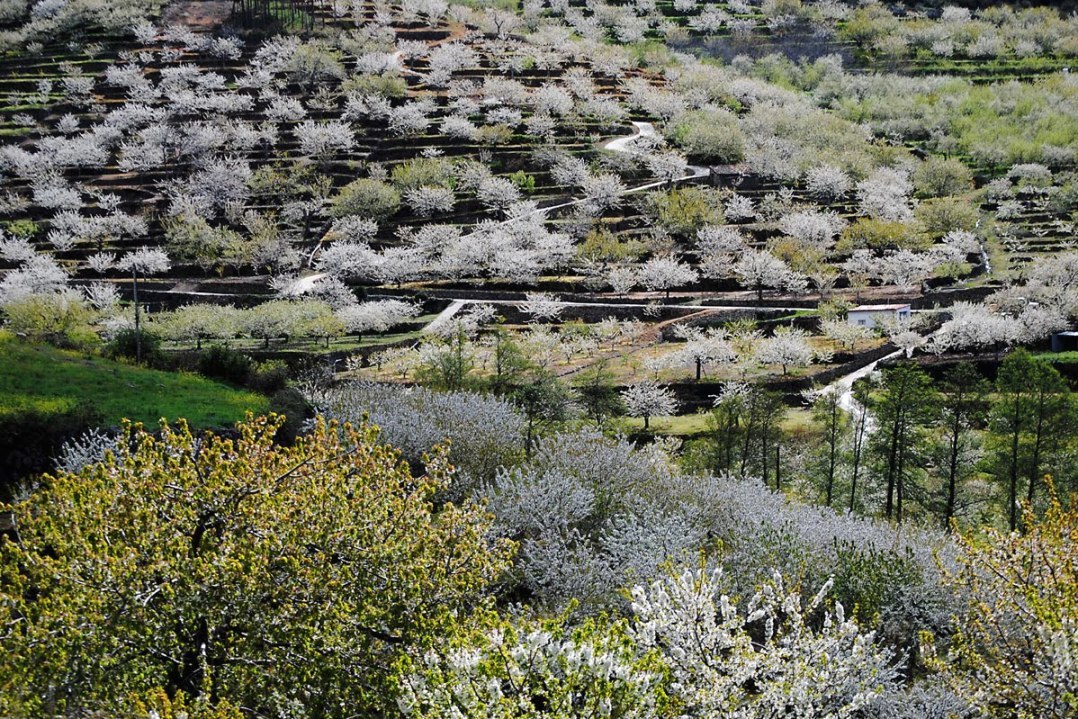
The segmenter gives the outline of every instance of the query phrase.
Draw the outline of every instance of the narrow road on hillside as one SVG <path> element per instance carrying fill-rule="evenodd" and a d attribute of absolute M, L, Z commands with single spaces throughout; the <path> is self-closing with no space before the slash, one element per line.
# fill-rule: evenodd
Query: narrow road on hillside
<path fill-rule="evenodd" d="M 869 375 L 875 371 L 880 362 L 896 358 L 904 354 L 903 350 L 897 350 L 841 377 L 830 384 L 825 389 L 839 392 L 839 406 L 845 411 L 852 415 L 860 405 L 853 395 L 853 385 L 859 380 Z M 865 419 L 865 432 L 870 434 L 875 427 L 875 421 L 869 413 Z"/>
<path fill-rule="evenodd" d="M 657 305 L 645 303 L 619 303 L 595 301 L 582 302 L 578 301 L 556 301 L 557 304 L 566 307 L 604 307 L 613 309 L 622 308 L 671 308 L 698 311 L 735 311 L 774 310 L 784 312 L 801 311 L 805 308 L 783 307 L 766 307 L 731 305 L 668 304 Z M 525 300 L 456 299 L 428 324 L 428 329 L 431 325 L 446 321 L 468 305 L 518 306 L 527 302 Z"/>
<path fill-rule="evenodd" d="M 657 136 L 654 124 L 648 122 L 632 121 L 634 129 L 633 134 L 608 140 L 600 145 L 600 149 L 630 154 L 645 154 L 644 150 L 639 149 L 637 145 L 642 138 L 652 138 Z M 669 182 L 665 181 L 654 181 L 622 190 L 621 196 L 660 188 L 670 184 L 703 178 L 710 174 L 710 168 L 688 164 L 686 175 Z M 503 220 L 494 226 L 506 226 L 529 218 L 582 204 L 588 198 L 579 198 L 537 208 L 524 214 Z M 316 282 L 327 275 L 326 273 L 317 273 L 298 279 L 284 294 L 291 296 L 301 295 L 312 290 Z M 312 266 L 318 247 L 308 257 L 308 265 Z M 478 233 L 478 231 L 464 235 L 462 239 Z"/>

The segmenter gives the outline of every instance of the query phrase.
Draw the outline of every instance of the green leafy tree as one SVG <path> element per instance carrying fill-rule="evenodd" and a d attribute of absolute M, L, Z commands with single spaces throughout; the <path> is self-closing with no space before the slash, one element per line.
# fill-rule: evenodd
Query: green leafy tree
<path fill-rule="evenodd" d="M 883 479 L 886 488 L 885 513 L 888 519 L 903 520 L 910 489 L 910 476 L 913 470 L 915 451 L 923 435 L 922 427 L 934 419 L 937 397 L 929 376 L 914 364 L 902 363 L 883 370 L 880 391 L 871 398 L 870 408 L 879 424 L 874 437 L 874 450 L 881 459 Z"/>
<path fill-rule="evenodd" d="M 987 398 L 990 387 L 987 381 L 979 374 L 974 366 L 968 363 L 960 363 L 947 372 L 940 386 L 940 425 L 943 430 L 942 437 L 945 448 L 945 460 L 943 464 L 946 474 L 944 479 L 943 522 L 945 530 L 950 528 L 960 505 L 959 490 L 962 480 L 969 475 L 971 465 L 964 461 L 974 440 L 974 430 L 984 421 L 987 411 Z"/>
<path fill-rule="evenodd" d="M 159 328 L 163 336 L 174 341 L 186 342 L 195 341 L 197 350 L 201 350 L 203 341 L 213 339 L 226 340 L 233 338 L 239 331 L 239 321 L 240 313 L 231 305 L 223 306 L 204 303 L 193 303 L 179 308 L 160 317 L 158 321 Z"/>
<path fill-rule="evenodd" d="M 852 395 L 855 402 L 852 423 L 852 432 L 850 458 L 851 462 L 850 493 L 848 509 L 851 513 L 855 511 L 857 504 L 857 492 L 859 480 L 863 469 L 867 445 L 869 422 L 868 408 L 870 393 L 870 383 L 866 378 L 853 383 Z"/>
<path fill-rule="evenodd" d="M 395 214 L 400 206 L 401 196 L 397 189 L 382 181 L 366 178 L 360 178 L 343 187 L 331 201 L 330 212 L 335 217 L 356 215 L 377 220 L 386 218 Z"/>
<path fill-rule="evenodd" d="M 472 343 L 464 326 L 458 326 L 448 337 L 428 340 L 421 349 L 421 363 L 416 372 L 420 381 L 439 389 L 453 391 L 465 389 L 470 383 L 475 365 L 475 357 Z"/>
<path fill-rule="evenodd" d="M 16 334 L 38 342 L 50 342 L 62 345 L 84 343 L 93 337 L 89 324 L 94 314 L 79 297 L 72 293 L 55 293 L 51 294 L 33 294 L 4 304 L 3 311 L 7 328 Z"/>
<path fill-rule="evenodd" d="M 957 230 L 971 231 L 976 228 L 978 219 L 978 211 L 974 204 L 962 199 L 954 197 L 945 197 L 923 201 L 916 209 L 915 215 L 924 233 L 933 240 L 940 238 L 952 231 Z"/>
<path fill-rule="evenodd" d="M 572 396 L 568 389 L 553 373 L 543 371 L 537 373 L 529 380 L 515 388 L 511 394 L 512 399 L 524 415 L 526 423 L 526 451 L 530 455 L 537 431 L 568 418 L 572 407 Z"/>
<path fill-rule="evenodd" d="M 737 465 L 744 429 L 742 425 L 745 409 L 745 405 L 742 394 L 735 392 L 724 393 L 716 397 L 707 424 L 707 439 L 711 456 L 710 469 L 717 473 L 729 473 Z"/>
<path fill-rule="evenodd" d="M 198 264 L 205 271 L 227 264 L 243 253 L 242 247 L 243 241 L 239 233 L 225 227 L 215 227 L 204 218 L 194 215 L 182 215 L 166 220 L 163 224 L 165 235 L 165 246 L 172 257 L 180 261 Z"/>
<path fill-rule="evenodd" d="M 376 428 L 318 423 L 310 435 L 283 449 L 272 443 L 280 418 L 249 419 L 237 426 L 238 438 L 195 437 L 184 422 L 160 427 L 159 436 L 129 425 L 116 453 L 78 472 L 44 477 L 41 489 L 24 502 L 2 508 L 14 514 L 15 534 L 0 537 L 0 715 L 10 717 L 71 716 L 87 711 L 125 712 L 132 697 L 161 688 L 169 695 L 243 707 L 250 716 L 281 716 L 285 711 L 324 718 L 387 713 L 394 665 L 406 648 L 424 643 L 465 622 L 487 586 L 507 567 L 511 545 L 491 539 L 490 517 L 471 501 L 435 509 L 433 496 L 447 486 L 450 470 L 444 450 L 427 457 L 425 476 L 413 477 L 398 452 L 378 442 Z"/>
<path fill-rule="evenodd" d="M 712 190 L 691 186 L 649 194 L 645 201 L 648 210 L 660 226 L 674 234 L 687 237 L 705 225 L 723 224 L 724 215 L 719 196 Z"/>
<path fill-rule="evenodd" d="M 589 370 L 580 383 L 574 388 L 577 402 L 584 409 L 584 413 L 601 428 L 610 417 L 620 414 L 625 409 L 620 396 L 612 383 L 612 374 L 606 369 L 604 360 L 600 360 Z"/>
<path fill-rule="evenodd" d="M 967 192 L 973 188 L 972 172 L 959 159 L 931 156 L 916 168 L 912 178 L 917 196 L 923 198 L 930 198 L 956 195 Z"/>
<path fill-rule="evenodd" d="M 494 330 L 493 339 L 494 344 L 493 348 L 492 367 L 493 373 L 489 381 L 491 389 L 495 392 L 500 394 L 509 391 L 531 367 L 531 362 L 511 333 L 503 328 L 499 327 Z"/>
<path fill-rule="evenodd" d="M 683 149 L 690 158 L 714 164 L 730 164 L 739 162 L 744 159 L 746 138 L 738 123 L 737 116 L 731 112 L 723 109 L 701 110 L 684 113 L 673 122 L 671 135 L 674 142 Z"/>
<path fill-rule="evenodd" d="M 1022 523 L 1027 530 L 1023 533 L 989 530 L 986 535 L 969 535 L 960 539 L 959 569 L 946 579 L 969 600 L 956 624 L 958 629 L 948 661 L 933 662 L 950 678 L 955 689 L 985 716 L 995 719 L 1061 719 L 1078 716 L 1078 672 L 1073 661 L 1078 652 L 1078 510 L 1064 508 L 1049 485 L 1048 504 L 1044 517 L 1039 521 L 1029 504 L 1024 502 Z"/>
<path fill-rule="evenodd" d="M 766 486 L 770 478 L 770 469 L 774 455 L 775 483 L 776 490 L 781 488 L 781 478 L 778 454 L 782 436 L 781 423 L 786 414 L 787 408 L 780 393 L 757 385 L 751 385 L 746 388 L 743 398 L 744 406 L 744 431 L 742 435 L 742 449 L 740 457 L 740 475 L 745 476 L 750 473 L 758 474 Z"/>
<path fill-rule="evenodd" d="M 825 504 L 830 507 L 834 499 L 837 477 L 840 466 L 843 440 L 850 426 L 850 420 L 842 405 L 840 393 L 832 389 L 819 392 L 812 402 L 812 417 L 822 432 L 822 442 L 816 449 L 814 458 Z"/>
<path fill-rule="evenodd" d="M 1059 372 L 1046 361 L 1035 358 L 1027 351 L 1020 348 L 1008 354 L 1001 365 L 996 380 L 996 399 L 992 408 L 991 430 L 997 475 L 1006 487 L 1008 525 L 1013 531 L 1018 525 L 1021 484 L 1025 481 L 1026 501 L 1033 505 L 1047 456 L 1062 446 L 1065 438 L 1073 432 L 1070 421 L 1074 413 L 1073 401 L 1066 385 Z"/>

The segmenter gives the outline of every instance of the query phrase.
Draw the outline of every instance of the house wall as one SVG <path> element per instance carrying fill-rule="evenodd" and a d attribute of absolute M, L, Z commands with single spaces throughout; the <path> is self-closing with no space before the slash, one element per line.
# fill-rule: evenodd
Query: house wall
<path fill-rule="evenodd" d="M 908 319 L 910 315 L 909 309 L 903 309 L 901 310 L 887 310 L 861 311 L 851 310 L 848 314 L 848 321 L 850 324 L 873 328 L 880 322 L 886 319 Z"/>

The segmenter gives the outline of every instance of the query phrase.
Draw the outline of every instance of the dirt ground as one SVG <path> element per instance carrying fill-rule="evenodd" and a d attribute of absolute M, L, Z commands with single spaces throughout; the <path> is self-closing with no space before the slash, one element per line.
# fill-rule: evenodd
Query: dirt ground
<path fill-rule="evenodd" d="M 176 0 L 165 9 L 162 18 L 162 24 L 166 26 L 176 24 L 184 25 L 197 32 L 211 32 L 228 22 L 232 9 L 232 2 L 228 0 Z"/>

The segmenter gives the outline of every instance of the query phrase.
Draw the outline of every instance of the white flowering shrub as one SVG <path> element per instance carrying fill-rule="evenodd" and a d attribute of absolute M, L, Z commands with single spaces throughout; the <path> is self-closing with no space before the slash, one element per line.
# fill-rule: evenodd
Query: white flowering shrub
<path fill-rule="evenodd" d="M 403 194 L 404 201 L 413 211 L 418 216 L 425 217 L 452 212 L 455 200 L 454 193 L 450 188 L 422 186 L 406 190 Z"/>
<path fill-rule="evenodd" d="M 350 126 L 343 121 L 333 120 L 322 122 L 318 122 L 311 120 L 305 120 L 296 126 L 294 131 L 303 153 L 315 157 L 323 157 L 336 152 L 348 152 L 353 148 L 355 141 L 355 136 Z"/>
<path fill-rule="evenodd" d="M 779 222 L 780 229 L 785 233 L 805 243 L 823 248 L 831 247 L 834 239 L 847 225 L 846 221 L 833 212 L 807 211 L 802 211 L 785 215 Z"/>
<path fill-rule="evenodd" d="M 629 641 L 623 624 L 573 627 L 560 620 L 537 621 L 526 618 L 497 622 L 493 628 L 478 630 L 442 643 L 411 661 L 403 672 L 398 706 L 405 717 L 424 719 L 534 719 L 557 717 L 561 719 L 592 719 L 596 717 L 643 719 L 656 715 L 663 677 L 653 657 L 640 656 Z"/>
<path fill-rule="evenodd" d="M 467 495 L 476 483 L 493 477 L 500 467 L 514 464 L 522 452 L 524 443 L 524 420 L 509 403 L 498 399 L 465 392 L 440 393 L 421 388 L 408 388 L 367 383 L 349 383 L 313 393 L 308 397 L 322 413 L 332 418 L 358 423 L 365 417 L 381 428 L 381 441 L 401 449 L 407 459 L 418 463 L 431 448 L 448 440 L 450 444 L 450 459 L 457 471 L 450 493 L 453 498 Z"/>
<path fill-rule="evenodd" d="M 171 261 L 166 252 L 155 248 L 142 248 L 125 254 L 116 264 L 117 269 L 129 272 L 133 271 L 143 275 L 154 275 L 166 272 L 171 268 Z"/>
<path fill-rule="evenodd" d="M 639 268 L 638 279 L 647 289 L 664 291 L 668 294 L 672 289 L 697 282 L 699 275 L 692 267 L 678 261 L 675 257 L 654 257 L 646 262 Z"/>
<path fill-rule="evenodd" d="M 683 344 L 676 345 L 677 349 L 662 357 L 660 363 L 661 367 L 693 367 L 698 381 L 709 366 L 732 363 L 738 360 L 738 355 L 728 332 L 721 328 L 702 328 L 677 325 L 674 329 L 675 336 L 685 340 Z"/>
<path fill-rule="evenodd" d="M 657 576 L 667 560 L 688 561 L 706 540 L 706 531 L 679 502 L 656 492 L 672 469 L 666 457 L 639 449 L 625 440 L 607 438 L 592 430 L 569 432 L 539 439 L 528 462 L 502 471 L 482 490 L 502 535 L 520 541 L 520 581 L 539 604 L 558 607 L 577 600 L 588 610 L 619 604 L 618 587 Z"/>
<path fill-rule="evenodd" d="M 730 269 L 742 285 L 757 292 L 758 299 L 762 299 L 764 290 L 790 288 L 796 282 L 796 275 L 785 262 L 766 251 L 746 250 L 740 256 Z"/>
<path fill-rule="evenodd" d="M 36 254 L 33 244 L 27 239 L 23 237 L 6 237 L 0 236 L 0 258 L 13 262 L 24 262 L 33 258 Z"/>
<path fill-rule="evenodd" d="M 755 218 L 757 214 L 755 206 L 751 199 L 744 195 L 733 195 L 726 202 L 724 208 L 724 213 L 727 219 L 733 222 L 742 222 L 751 220 Z"/>
<path fill-rule="evenodd" d="M 836 199 L 841 199 L 847 195 L 853 184 L 849 178 L 842 169 L 828 165 L 820 165 L 805 172 L 805 188 L 815 197 L 823 201 L 832 202 Z"/>
<path fill-rule="evenodd" d="M 864 712 L 865 719 L 975 719 L 979 714 L 968 702 L 936 678 L 929 678 L 910 686 L 886 693 L 870 704 Z"/>
<path fill-rule="evenodd" d="M 75 438 L 70 439 L 62 444 L 55 462 L 58 471 L 73 473 L 79 473 L 84 467 L 103 461 L 106 453 L 116 451 L 120 439 L 120 435 L 109 433 L 100 429 L 92 429 Z"/>
<path fill-rule="evenodd" d="M 597 215 L 609 209 L 617 208 L 622 203 L 622 196 L 625 191 L 625 186 L 617 176 L 609 173 L 602 173 L 597 175 L 588 175 L 581 184 L 585 198 L 584 207 L 592 214 Z"/>
<path fill-rule="evenodd" d="M 41 295 L 62 293 L 66 290 L 69 277 L 67 273 L 50 255 L 35 254 L 24 261 L 16 270 L 8 271 L 0 281 L 0 306 L 34 295 Z"/>
<path fill-rule="evenodd" d="M 476 192 L 477 199 L 488 209 L 504 211 L 508 210 L 510 206 L 521 200 L 521 193 L 518 187 L 511 181 L 502 177 L 490 177 L 480 182 Z"/>
<path fill-rule="evenodd" d="M 1020 329 L 1018 322 L 1012 317 L 996 313 L 984 304 L 957 302 L 948 309 L 950 316 L 932 336 L 930 349 L 934 352 L 939 353 L 947 351 L 984 350 L 1010 345 L 1018 340 Z"/>
<path fill-rule="evenodd" d="M 564 303 L 558 300 L 556 296 L 546 293 L 527 293 L 525 302 L 520 304 L 521 311 L 530 316 L 532 322 L 550 322 L 558 320 L 565 307 Z"/>
<path fill-rule="evenodd" d="M 775 574 L 740 609 L 724 590 L 721 573 L 686 569 L 681 574 L 632 589 L 632 635 L 641 649 L 658 649 L 671 670 L 670 689 L 686 716 L 724 716 L 766 719 L 783 716 L 815 716 L 851 719 L 894 684 L 899 676 L 895 653 L 876 644 L 874 632 L 864 631 L 854 619 L 848 618 L 840 602 L 829 611 L 823 604 L 832 584 L 828 581 L 807 604 L 796 590 L 787 590 L 782 575 Z"/>
<path fill-rule="evenodd" d="M 784 376 L 791 367 L 808 367 L 817 355 L 808 339 L 809 335 L 805 330 L 791 326 L 783 326 L 776 329 L 772 336 L 763 339 L 758 342 L 755 351 L 755 359 L 760 363 L 766 365 L 777 365 L 781 367 Z"/>
<path fill-rule="evenodd" d="M 83 288 L 83 291 L 87 301 L 93 308 L 99 311 L 107 312 L 112 310 L 118 306 L 120 301 L 120 294 L 115 284 L 97 281 L 91 283 Z"/>
<path fill-rule="evenodd" d="M 644 159 L 649 172 L 662 182 L 672 182 L 685 176 L 688 169 L 688 161 L 683 154 L 673 151 L 665 151 L 647 154 Z"/>

